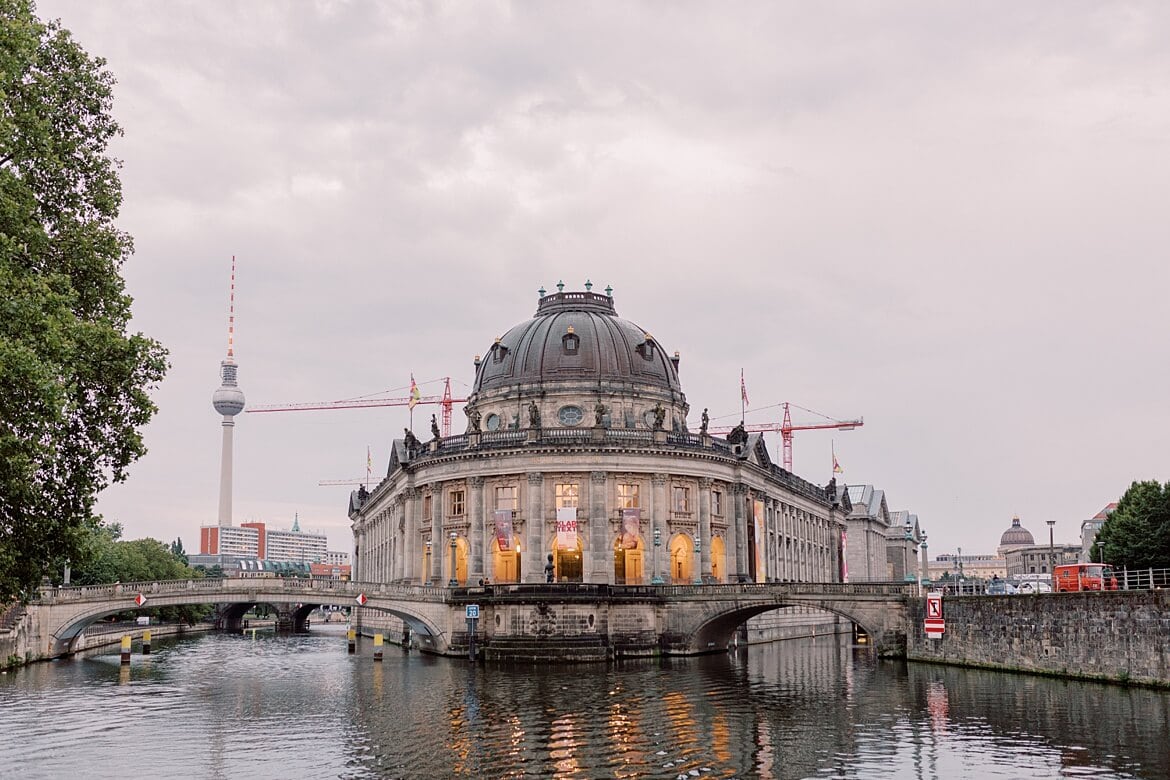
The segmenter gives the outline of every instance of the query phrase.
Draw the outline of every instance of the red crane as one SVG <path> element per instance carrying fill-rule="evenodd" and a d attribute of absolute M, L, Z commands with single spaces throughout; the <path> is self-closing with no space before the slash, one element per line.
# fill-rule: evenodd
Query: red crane
<path fill-rule="evenodd" d="M 826 422 L 793 425 L 791 419 L 788 401 L 781 404 L 784 410 L 783 420 L 780 424 L 776 422 L 745 424 L 745 432 L 769 432 L 776 431 L 780 433 L 782 438 L 782 454 L 783 466 L 787 471 L 792 472 L 792 447 L 793 431 L 800 430 L 831 429 L 852 430 L 863 425 L 863 418 L 848 420 L 835 420 L 828 417 Z M 712 433 L 726 434 L 731 431 L 733 427 L 713 427 L 708 430 Z M 811 410 L 803 409 L 814 414 L 820 414 Z"/>
<path fill-rule="evenodd" d="M 411 396 L 397 398 L 358 398 L 346 400 L 280 404 L 258 405 L 244 411 L 251 413 L 259 413 L 347 409 L 411 405 Z M 416 404 L 424 405 L 439 404 L 442 408 L 442 436 L 446 437 L 450 435 L 452 408 L 453 404 L 466 402 L 467 398 L 452 398 L 449 377 L 444 377 L 444 393 L 440 396 L 421 396 L 415 400 Z"/>

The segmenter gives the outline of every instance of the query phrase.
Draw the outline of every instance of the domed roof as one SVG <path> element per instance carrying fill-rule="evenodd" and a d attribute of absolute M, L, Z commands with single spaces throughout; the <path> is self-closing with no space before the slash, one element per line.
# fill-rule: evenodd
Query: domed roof
<path fill-rule="evenodd" d="M 541 297 L 535 317 L 513 327 L 497 340 L 479 364 L 473 393 L 522 384 L 545 384 L 549 382 L 582 382 L 630 383 L 654 386 L 673 393 L 681 393 L 676 363 L 647 331 L 632 322 L 618 318 L 612 297 L 590 292 L 560 292 Z"/>
<path fill-rule="evenodd" d="M 1034 545 L 1035 543 L 1033 536 L 1028 530 L 1022 527 L 1018 516 L 1013 517 L 1012 526 L 1002 534 L 1000 541 L 1000 547 Z"/>

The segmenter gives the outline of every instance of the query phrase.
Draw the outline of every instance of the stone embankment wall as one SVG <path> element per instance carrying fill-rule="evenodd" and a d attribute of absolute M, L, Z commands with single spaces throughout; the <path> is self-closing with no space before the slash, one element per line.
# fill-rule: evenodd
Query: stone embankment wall
<path fill-rule="evenodd" d="M 928 639 L 923 631 L 924 601 L 913 600 L 906 656 L 914 660 L 1170 687 L 1170 590 L 1105 593 L 1072 593 L 1014 596 L 949 597 L 942 600 L 946 631 L 941 639 Z"/>

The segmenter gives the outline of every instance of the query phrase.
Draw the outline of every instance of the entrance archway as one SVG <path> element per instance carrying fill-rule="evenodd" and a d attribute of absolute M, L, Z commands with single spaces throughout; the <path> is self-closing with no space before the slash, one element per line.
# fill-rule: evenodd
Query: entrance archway
<path fill-rule="evenodd" d="M 614 543 L 614 584 L 644 584 L 644 565 L 643 542 L 639 536 L 632 539 L 619 534 Z"/>
<path fill-rule="evenodd" d="M 456 540 L 455 569 L 455 579 L 460 586 L 466 586 L 468 575 L 469 545 L 468 541 L 465 537 L 459 536 Z M 448 549 L 446 568 L 450 569 L 450 553 Z"/>
<path fill-rule="evenodd" d="M 714 581 L 721 583 L 726 581 L 725 574 L 725 547 L 723 538 L 719 535 L 711 538 L 710 549 L 710 553 L 711 575 Z"/>
<path fill-rule="evenodd" d="M 554 557 L 554 582 L 573 582 L 578 583 L 583 582 L 583 565 L 582 544 L 579 535 L 575 541 L 575 545 L 567 548 L 561 548 L 554 536 L 552 553 Z"/>
<path fill-rule="evenodd" d="M 519 583 L 521 574 L 520 557 L 520 539 L 518 535 L 513 535 L 510 550 L 500 551 L 498 538 L 493 536 L 491 543 L 492 562 L 491 583 Z"/>
<path fill-rule="evenodd" d="M 672 584 L 688 584 L 692 583 L 693 557 L 693 547 L 690 537 L 686 534 L 676 534 L 671 540 L 669 546 L 669 571 Z"/>

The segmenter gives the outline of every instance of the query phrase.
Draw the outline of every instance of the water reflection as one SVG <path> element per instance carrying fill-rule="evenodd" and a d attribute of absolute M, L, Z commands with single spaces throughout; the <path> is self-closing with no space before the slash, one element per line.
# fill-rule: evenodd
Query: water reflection
<path fill-rule="evenodd" d="M 384 662 L 372 661 L 372 646 L 347 656 L 343 633 L 294 638 L 211 636 L 158 645 L 154 655 L 121 667 L 116 653 L 34 666 L 0 677 L 0 734 L 22 737 L 0 741 L 0 768 L 18 767 L 23 778 L 139 776 L 145 763 L 164 759 L 168 774 L 208 778 L 374 777 L 593 777 L 933 778 L 1170 777 L 1170 693 L 926 665 L 879 662 L 866 652 L 826 639 L 791 642 L 711 657 L 584 666 L 479 666 L 386 648 Z"/>

